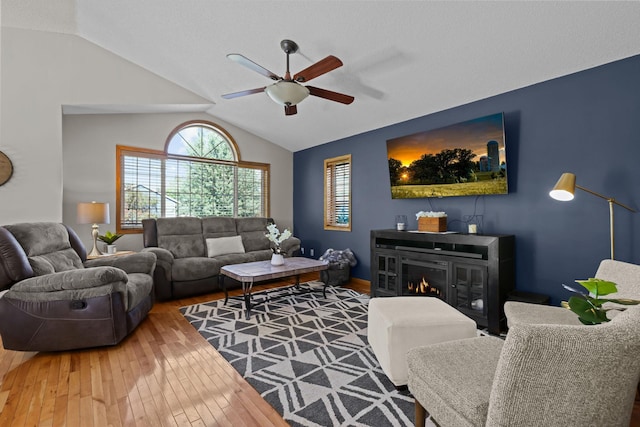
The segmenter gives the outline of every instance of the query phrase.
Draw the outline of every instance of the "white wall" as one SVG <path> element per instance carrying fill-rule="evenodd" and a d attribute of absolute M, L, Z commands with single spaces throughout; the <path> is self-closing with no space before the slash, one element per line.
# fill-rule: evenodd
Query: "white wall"
<path fill-rule="evenodd" d="M 292 202 L 293 186 L 292 175 L 293 153 L 229 124 L 203 113 L 195 114 L 143 114 L 65 115 L 63 119 L 63 158 L 64 168 L 63 221 L 77 231 L 87 247 L 91 245 L 90 230 L 91 226 L 76 224 L 76 206 L 78 202 L 105 201 L 110 203 L 111 225 L 100 225 L 101 234 L 108 230 L 115 232 L 116 209 L 116 162 L 115 145 L 122 145 L 162 150 L 170 132 L 180 124 L 190 120 L 200 119 L 214 122 L 231 134 L 238 146 L 241 160 L 267 163 L 271 164 L 271 207 L 270 214 L 280 226 L 292 228 L 293 210 Z M 126 235 L 116 243 L 119 250 L 140 250 L 142 246 L 142 234 Z"/>
<path fill-rule="evenodd" d="M 216 122 L 230 132 L 238 144 L 243 160 L 271 163 L 271 216 L 289 228 L 292 223 L 292 153 L 204 113 L 172 114 L 79 115 L 64 117 L 64 136 L 62 106 L 104 106 L 111 105 L 128 106 L 132 110 L 154 110 L 154 106 L 174 106 L 181 111 L 200 108 L 210 102 L 79 37 L 73 35 L 14 28 L 3 26 L 1 36 L 0 101 L 0 149 L 10 157 L 14 166 L 14 174 L 11 180 L 0 188 L 0 224 L 33 221 L 64 221 L 76 229 L 87 245 L 90 241 L 90 226 L 75 226 L 75 202 L 99 200 L 108 201 L 115 210 L 115 146 L 121 144 L 162 149 L 167 135 L 177 125 L 187 120 L 201 118 Z M 121 239 L 121 247 L 135 249 L 141 247 L 140 235 Z"/>
<path fill-rule="evenodd" d="M 28 221 L 62 221 L 62 105 L 114 105 L 201 104 L 210 102 L 91 43 L 72 35 L 2 27 L 1 102 L 2 126 L 0 130 L 0 148 L 13 160 L 14 176 L 8 183 L 0 187 L 0 224 Z"/>

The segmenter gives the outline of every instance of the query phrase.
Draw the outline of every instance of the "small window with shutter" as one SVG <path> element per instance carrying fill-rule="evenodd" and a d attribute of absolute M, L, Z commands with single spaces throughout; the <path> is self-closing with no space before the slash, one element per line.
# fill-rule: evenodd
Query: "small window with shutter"
<path fill-rule="evenodd" d="M 324 229 L 328 230 L 351 231 L 351 154 L 324 160 L 324 182 L 325 188 L 324 211 Z"/>

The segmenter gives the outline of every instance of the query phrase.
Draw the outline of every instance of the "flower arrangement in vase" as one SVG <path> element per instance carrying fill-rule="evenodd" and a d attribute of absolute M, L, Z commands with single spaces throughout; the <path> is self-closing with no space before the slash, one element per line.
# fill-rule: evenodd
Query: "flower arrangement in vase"
<path fill-rule="evenodd" d="M 284 258 L 282 254 L 281 243 L 292 235 L 290 230 L 286 229 L 281 233 L 275 224 L 272 223 L 267 226 L 268 233 L 264 235 L 273 243 L 272 251 L 273 251 L 271 262 L 272 265 L 284 265 Z"/>

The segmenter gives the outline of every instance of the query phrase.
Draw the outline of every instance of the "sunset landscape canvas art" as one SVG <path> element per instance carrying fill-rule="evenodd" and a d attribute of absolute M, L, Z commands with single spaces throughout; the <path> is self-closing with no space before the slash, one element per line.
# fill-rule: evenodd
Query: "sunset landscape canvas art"
<path fill-rule="evenodd" d="M 503 112 L 483 117 L 440 128 L 388 140 L 387 149 L 391 191 L 393 199 L 436 197 L 508 194 L 504 123 Z"/>

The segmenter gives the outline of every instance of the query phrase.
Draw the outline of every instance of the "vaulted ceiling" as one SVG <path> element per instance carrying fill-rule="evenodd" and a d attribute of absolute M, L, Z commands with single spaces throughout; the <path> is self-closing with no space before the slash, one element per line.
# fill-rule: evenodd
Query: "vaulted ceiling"
<path fill-rule="evenodd" d="M 70 0 L 53 2 L 46 0 L 3 0 L 3 25 L 23 27 L 76 34 L 211 101 L 208 113 L 288 149 L 296 151 L 478 100 L 613 61 L 640 53 L 640 2 L 531 2 L 523 1 L 501 2 L 360 1 L 126 0 Z M 279 46 L 282 39 L 293 39 L 301 49 L 291 57 L 291 72 L 299 71 L 330 54 L 342 59 L 344 66 L 313 80 L 313 86 L 353 95 L 356 100 L 349 106 L 311 96 L 300 103 L 297 115 L 285 117 L 283 109 L 262 93 L 229 100 L 221 98 L 222 94 L 267 86 L 271 80 L 226 58 L 227 53 L 239 53 L 281 76 L 285 70 L 285 55 Z M 113 111 L 126 112 L 136 106 L 112 107 Z"/>

